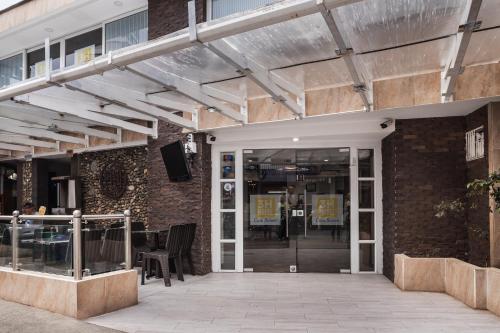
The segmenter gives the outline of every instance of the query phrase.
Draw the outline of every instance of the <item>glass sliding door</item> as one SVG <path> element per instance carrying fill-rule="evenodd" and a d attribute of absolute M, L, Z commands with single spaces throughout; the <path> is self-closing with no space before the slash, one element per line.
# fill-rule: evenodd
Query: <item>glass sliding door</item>
<path fill-rule="evenodd" d="M 350 148 L 330 148 L 328 149 L 282 149 L 244 150 L 243 159 L 243 193 L 244 207 L 243 216 L 244 266 L 246 270 L 270 272 L 339 272 L 350 269 Z"/>

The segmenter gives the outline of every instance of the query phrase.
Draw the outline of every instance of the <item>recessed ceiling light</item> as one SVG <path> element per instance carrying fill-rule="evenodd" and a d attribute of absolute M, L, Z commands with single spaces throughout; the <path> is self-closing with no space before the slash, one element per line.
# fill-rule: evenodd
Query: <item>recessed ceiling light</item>
<path fill-rule="evenodd" d="M 51 33 L 54 31 L 52 28 L 48 27 L 44 29 L 46 32 Z"/>
<path fill-rule="evenodd" d="M 328 162 L 329 160 L 328 159 L 324 159 L 324 162 Z"/>
<path fill-rule="evenodd" d="M 112 3 L 116 6 L 122 6 L 123 4 L 123 2 L 121 1 L 115 1 Z"/>
<path fill-rule="evenodd" d="M 297 137 L 295 137 L 291 140 L 294 142 L 298 142 L 300 139 Z"/>

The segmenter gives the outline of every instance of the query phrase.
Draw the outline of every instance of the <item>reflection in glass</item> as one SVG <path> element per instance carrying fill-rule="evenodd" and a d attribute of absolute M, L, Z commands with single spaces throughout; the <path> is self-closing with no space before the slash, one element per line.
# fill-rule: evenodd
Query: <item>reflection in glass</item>
<path fill-rule="evenodd" d="M 81 65 L 88 62 L 101 55 L 102 55 L 102 29 L 101 28 L 94 30 L 72 38 L 66 40 L 66 66 Z"/>
<path fill-rule="evenodd" d="M 359 181 L 359 208 L 374 208 L 374 182 L 372 181 Z"/>
<path fill-rule="evenodd" d="M 235 244 L 233 243 L 221 243 L 221 269 L 226 270 L 234 270 L 235 268 Z"/>
<path fill-rule="evenodd" d="M 373 166 L 374 157 L 374 153 L 373 149 L 361 149 L 359 150 L 358 151 L 358 164 L 359 162 L 358 171 L 358 177 L 362 178 L 363 177 L 374 177 Z"/>
<path fill-rule="evenodd" d="M 22 71 L 23 63 L 23 58 L 22 54 L 20 54 L 4 59 L 0 60 L 0 87 L 7 86 L 15 83 L 22 80 L 23 76 L 23 69 Z"/>
<path fill-rule="evenodd" d="M 221 208 L 224 209 L 235 209 L 235 183 L 233 182 L 222 182 L 221 185 Z"/>
<path fill-rule="evenodd" d="M 106 52 L 120 49 L 132 45 L 138 44 L 148 40 L 148 15 L 147 11 L 143 11 L 106 24 L 105 31 Z"/>
<path fill-rule="evenodd" d="M 27 54 L 28 76 L 30 78 L 41 76 L 45 75 L 45 48 L 40 48 Z M 56 70 L 60 68 L 60 45 L 61 44 L 57 43 L 50 46 L 50 52 L 51 66 L 50 70 Z"/>
<path fill-rule="evenodd" d="M 221 213 L 221 239 L 235 239 L 235 213 L 233 212 L 225 212 Z"/>
<path fill-rule="evenodd" d="M 362 240 L 374 240 L 374 213 L 372 212 L 360 212 L 359 215 L 359 239 Z"/>
<path fill-rule="evenodd" d="M 375 263 L 374 264 L 375 258 L 375 250 L 374 252 L 375 245 L 373 244 L 360 244 L 359 251 L 359 259 L 360 271 L 374 271 Z"/>

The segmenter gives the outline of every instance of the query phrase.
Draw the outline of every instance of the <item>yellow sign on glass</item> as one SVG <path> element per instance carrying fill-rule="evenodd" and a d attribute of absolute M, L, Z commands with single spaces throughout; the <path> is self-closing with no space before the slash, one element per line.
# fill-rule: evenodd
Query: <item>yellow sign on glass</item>
<path fill-rule="evenodd" d="M 81 65 L 86 63 L 94 59 L 95 55 L 95 44 L 90 46 L 79 49 L 75 51 L 75 64 L 77 65 Z"/>
<path fill-rule="evenodd" d="M 343 225 L 343 195 L 339 194 L 323 194 L 321 195 L 312 195 L 312 225 Z"/>
<path fill-rule="evenodd" d="M 250 195 L 250 225 L 280 225 L 281 219 L 281 205 L 280 200 L 281 196 L 274 194 L 267 195 Z"/>

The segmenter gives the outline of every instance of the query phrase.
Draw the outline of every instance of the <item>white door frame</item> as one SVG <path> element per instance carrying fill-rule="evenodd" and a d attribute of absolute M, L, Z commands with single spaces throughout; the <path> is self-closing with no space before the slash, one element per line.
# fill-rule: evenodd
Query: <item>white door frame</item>
<path fill-rule="evenodd" d="M 230 272 L 243 272 L 243 176 L 243 149 L 288 149 L 339 148 L 343 147 L 350 148 L 351 156 L 351 173 L 350 177 L 351 191 L 351 273 L 359 273 L 359 247 L 358 194 L 358 174 L 357 149 L 374 149 L 374 195 L 375 205 L 374 209 L 375 227 L 375 271 L 361 273 L 376 273 L 381 274 L 383 269 L 382 238 L 382 172 L 381 139 L 370 138 L 365 140 L 355 140 L 345 141 L 332 139 L 306 140 L 297 142 L 277 140 L 275 142 L 263 141 L 212 144 L 212 266 L 212 271 L 217 272 L 225 272 L 220 267 L 221 244 L 220 235 L 220 217 L 221 213 L 220 204 L 220 157 L 222 152 L 235 152 L 235 172 L 236 220 L 235 241 L 235 269 Z"/>

